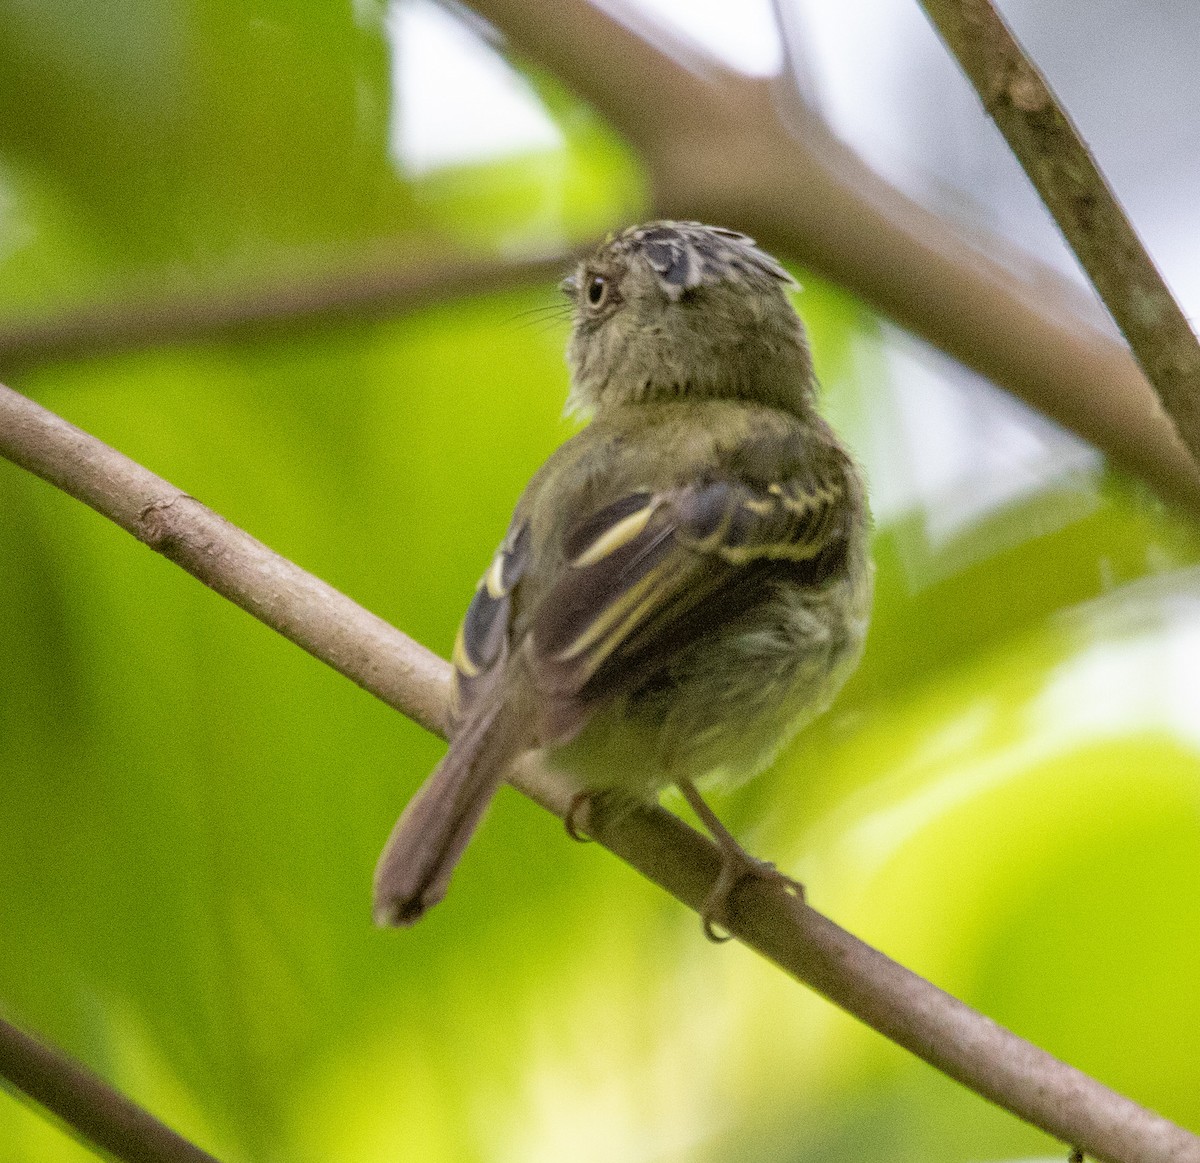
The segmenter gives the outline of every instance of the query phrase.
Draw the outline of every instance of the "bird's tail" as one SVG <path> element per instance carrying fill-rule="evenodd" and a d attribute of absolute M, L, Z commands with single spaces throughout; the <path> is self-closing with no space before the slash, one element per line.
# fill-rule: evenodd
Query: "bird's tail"
<path fill-rule="evenodd" d="M 393 829 L 377 865 L 374 880 L 374 920 L 381 926 L 411 926 L 445 895 L 452 873 L 512 759 L 529 745 L 519 717 L 507 712 L 500 701 L 468 720 L 453 738 L 449 751 L 409 803 Z"/>

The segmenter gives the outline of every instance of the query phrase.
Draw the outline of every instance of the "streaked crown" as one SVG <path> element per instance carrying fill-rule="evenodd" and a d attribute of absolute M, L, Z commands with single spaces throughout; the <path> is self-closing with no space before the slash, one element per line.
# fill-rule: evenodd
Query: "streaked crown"
<path fill-rule="evenodd" d="M 700 286 L 745 280 L 773 279 L 787 286 L 795 286 L 795 280 L 773 257 L 758 248 L 749 236 L 727 229 L 694 222 L 659 221 L 628 228 L 615 237 L 601 250 L 615 257 L 641 255 L 658 277 L 663 290 L 675 301 L 686 291 Z"/>
<path fill-rule="evenodd" d="M 743 233 L 694 222 L 656 221 L 628 228 L 610 237 L 561 284 L 575 306 L 568 359 L 573 375 L 568 407 L 585 412 L 605 406 L 668 400 L 730 398 L 758 401 L 795 411 L 807 409 L 811 390 L 811 368 L 803 328 L 786 292 L 796 284 L 786 270 Z"/>

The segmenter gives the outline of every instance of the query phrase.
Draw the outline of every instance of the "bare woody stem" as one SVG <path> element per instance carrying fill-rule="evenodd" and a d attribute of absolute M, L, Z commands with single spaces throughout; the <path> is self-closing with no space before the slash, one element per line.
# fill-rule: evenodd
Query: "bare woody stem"
<path fill-rule="evenodd" d="M 0 324 L 0 365 L 9 369 L 50 360 L 122 351 L 178 342 L 255 336 L 322 323 L 353 322 L 415 310 L 445 300 L 505 290 L 560 277 L 574 257 L 568 253 L 499 260 L 469 259 L 453 255 L 417 257 L 379 250 L 333 270 L 264 280 L 251 289 L 149 295 L 94 307 L 85 307 L 29 322 Z"/>
<path fill-rule="evenodd" d="M 0 454 L 81 500 L 391 706 L 440 734 L 445 734 L 449 666 L 415 642 L 142 467 L 19 394 L 0 386 Z M 1200 1139 L 1029 1044 L 861 942 L 812 909 L 755 881 L 738 890 L 730 927 L 735 936 L 800 981 L 974 1091 L 1069 1144 L 1110 1163 L 1200 1163 Z M 588 829 L 600 843 L 694 910 L 702 908 L 719 873 L 720 857 L 714 845 L 661 808 L 606 813 L 601 805 L 589 820 Z M 578 790 L 564 777 L 526 759 L 510 775 L 512 784 L 561 818 Z"/>
<path fill-rule="evenodd" d="M 0 1019 L 0 1078 L 51 1111 L 82 1138 L 124 1163 L 217 1163 L 216 1159 L 177 1134 L 79 1064 L 34 1039 L 8 1023 Z"/>
<path fill-rule="evenodd" d="M 989 0 L 921 0 L 922 6 L 977 91 L 984 106 L 1004 136 L 1102 298 L 1193 457 L 1200 464 L 1200 344 L 1075 128 Z"/>
<path fill-rule="evenodd" d="M 844 145 L 795 91 L 791 78 L 755 79 L 728 70 L 660 26 L 643 36 L 590 0 L 471 0 L 472 6 L 502 32 L 516 51 L 540 63 L 595 106 L 638 150 L 650 176 L 654 214 L 702 219 L 745 229 L 766 246 L 843 285 L 878 311 L 952 355 L 1089 440 L 1116 464 L 1140 476 L 1165 499 L 1200 516 L 1200 473 L 1126 348 L 1104 329 L 1101 314 L 1075 284 L 998 239 L 964 235 L 885 182 Z M 309 322 L 403 311 L 446 297 L 558 275 L 566 264 L 550 259 L 471 263 L 460 256 L 423 257 L 379 251 L 337 270 L 266 281 L 244 293 L 206 293 L 179 299 L 155 295 L 19 325 L 0 325 L 0 372 L 50 358 L 230 335 L 239 336 Z"/>
<path fill-rule="evenodd" d="M 980 372 L 1092 442 L 1117 464 L 1139 475 L 1165 498 L 1200 516 L 1200 474 L 1126 348 L 1105 330 L 1078 287 L 1059 274 L 994 239 L 969 238 L 890 186 L 839 140 L 796 91 L 791 78 L 759 79 L 733 72 L 658 26 L 645 37 L 589 0 L 470 0 L 471 6 L 500 30 L 518 53 L 542 65 L 600 110 L 637 148 L 649 172 L 656 213 L 697 218 L 744 229 L 765 245 L 849 289 L 876 310 Z"/>

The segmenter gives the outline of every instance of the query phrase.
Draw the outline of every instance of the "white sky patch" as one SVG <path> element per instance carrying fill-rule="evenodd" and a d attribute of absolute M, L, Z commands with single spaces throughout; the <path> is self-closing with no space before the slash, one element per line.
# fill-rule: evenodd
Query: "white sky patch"
<path fill-rule="evenodd" d="M 1171 239 L 1167 245 L 1159 245 L 1152 256 L 1162 270 L 1165 266 L 1168 285 L 1195 329 L 1200 315 L 1200 240 L 1194 227 L 1194 221 L 1183 215 L 1164 210 L 1155 223 L 1155 232 L 1160 240 Z"/>
<path fill-rule="evenodd" d="M 391 51 L 393 104 L 389 132 L 391 154 L 406 174 L 417 178 L 440 168 L 559 148 L 564 144 L 561 133 L 525 79 L 460 19 L 430 0 L 393 0 L 384 23 Z"/>
<path fill-rule="evenodd" d="M 622 8 L 650 16 L 656 22 L 683 33 L 698 45 L 724 63 L 748 75 L 769 76 L 777 74 L 782 68 L 782 48 L 770 0 L 651 0 L 601 0 L 601 6 L 619 16 Z"/>
<path fill-rule="evenodd" d="M 806 50 L 805 59 L 814 72 L 822 109 L 836 130 L 878 168 L 892 177 L 895 166 L 905 164 L 910 146 L 904 109 L 895 101 L 896 89 L 904 80 L 904 61 L 923 51 L 923 36 L 931 35 L 927 21 L 917 5 L 887 0 L 848 0 L 835 4 L 822 0 L 791 0 Z"/>
<path fill-rule="evenodd" d="M 1101 455 L 1077 437 L 893 326 L 885 326 L 885 353 L 891 376 L 890 397 L 895 423 L 881 427 L 875 448 L 866 454 L 872 485 L 872 508 L 880 521 L 917 505 L 926 512 L 926 534 L 935 546 L 985 517 L 1074 474 L 1098 470 Z"/>
<path fill-rule="evenodd" d="M 1156 579 L 1146 579 L 1125 587 L 1110 597 L 1097 599 L 1078 612 L 1079 622 L 1096 641 L 1057 668 L 1031 710 L 1038 730 L 1042 735 L 1056 734 L 1071 744 L 1156 732 L 1200 751 L 1200 569 Z"/>

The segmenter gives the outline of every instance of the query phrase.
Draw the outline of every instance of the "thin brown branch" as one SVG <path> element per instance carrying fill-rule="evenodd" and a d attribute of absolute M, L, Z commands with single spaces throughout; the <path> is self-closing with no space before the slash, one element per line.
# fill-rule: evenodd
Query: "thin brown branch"
<path fill-rule="evenodd" d="M 81 307 L 44 318 L 0 325 L 0 368 L 12 369 L 58 359 L 131 350 L 179 342 L 259 336 L 321 323 L 339 323 L 400 314 L 453 298 L 489 293 L 560 277 L 575 257 L 569 252 L 504 259 L 469 259 L 456 255 L 414 257 L 386 251 L 379 251 L 323 272 L 267 277 L 250 289 L 145 292 L 106 304 Z"/>
<path fill-rule="evenodd" d="M 62 1053 L 39 1042 L 7 1022 L 0 1020 L 0 1078 L 53 1114 L 89 1144 L 104 1151 L 123 1163 L 218 1163 L 215 1158 L 189 1142 L 115 1090 L 97 1076 Z"/>
<path fill-rule="evenodd" d="M 1126 348 L 1104 329 L 1100 315 L 1070 280 L 995 240 L 967 239 L 881 179 L 831 133 L 816 114 L 781 96 L 779 83 L 742 76 L 685 50 L 665 29 L 655 31 L 654 45 L 588 0 L 472 0 L 472 6 L 506 36 L 516 50 L 547 68 L 594 105 L 638 147 L 650 172 L 657 212 L 742 227 L 763 243 L 853 291 L 874 308 L 1081 434 L 1121 466 L 1147 480 L 1164 498 L 1200 515 L 1200 474 Z"/>
<path fill-rule="evenodd" d="M 176 487 L 8 388 L 0 387 L 0 454 L 45 479 L 97 511 L 278 632 L 430 730 L 444 735 L 449 673 L 443 661 L 325 583 L 293 565 Z"/>
<path fill-rule="evenodd" d="M 921 0 L 922 6 L 977 91 L 984 106 L 1004 136 L 1102 298 L 1195 460 L 1200 464 L 1200 348 L 1190 326 L 1079 135 L 1045 81 L 1022 50 L 989 0 Z"/>
<path fill-rule="evenodd" d="M 653 179 L 658 212 L 735 224 L 855 292 L 871 305 L 1089 439 L 1117 464 L 1142 477 L 1167 500 L 1200 514 L 1200 476 L 1128 352 L 1103 327 L 1074 284 L 997 240 L 966 239 L 886 183 L 831 134 L 820 118 L 777 84 L 746 78 L 707 59 L 693 46 L 654 29 L 652 42 L 585 0 L 476 0 L 475 6 L 528 55 L 546 65 L 595 105 L 641 150 Z M 0 329 L 0 370 L 43 360 L 228 335 L 253 335 L 275 328 L 409 310 L 449 296 L 479 292 L 555 275 L 568 263 L 555 257 L 496 263 L 431 260 L 412 265 L 411 256 L 380 255 L 370 262 L 316 276 L 267 282 L 243 293 L 152 296 Z M 1190 396 L 1170 404 L 1181 415 Z"/>
<path fill-rule="evenodd" d="M 586 0 L 475 0 L 474 6 L 526 54 L 546 66 L 600 109 L 640 149 L 651 174 L 657 212 L 741 226 L 760 240 L 852 290 L 873 307 L 1074 430 L 1176 505 L 1200 515 L 1200 474 L 1127 350 L 1105 331 L 1097 313 L 1070 281 L 996 239 L 965 238 L 878 177 L 781 83 L 747 78 L 715 63 L 692 45 L 657 28 L 642 35 Z M 556 275 L 568 262 L 555 258 L 482 264 L 436 261 L 411 267 L 411 256 L 393 256 L 316 277 L 267 282 L 246 292 L 145 299 L 0 329 L 0 370 L 54 358 L 226 335 L 251 335 L 292 325 L 409 310 L 440 299 Z M 1181 415 L 1189 395 L 1170 404 Z"/>
<path fill-rule="evenodd" d="M 393 707 L 442 735 L 445 731 L 449 666 L 419 645 L 134 462 L 10 389 L 0 387 L 0 453 L 91 506 Z M 966 1086 L 1064 1141 L 1112 1163 L 1200 1163 L 1200 1140 L 1012 1034 L 848 934 L 807 906 L 754 880 L 737 892 L 732 933 L 785 971 Z M 609 813 L 597 808 L 587 827 L 599 842 L 695 911 L 703 907 L 718 874 L 720 858 L 715 846 L 669 813 L 657 807 Z M 567 812 L 577 789 L 564 777 L 528 760 L 517 767 L 510 782 L 561 818 Z"/>

